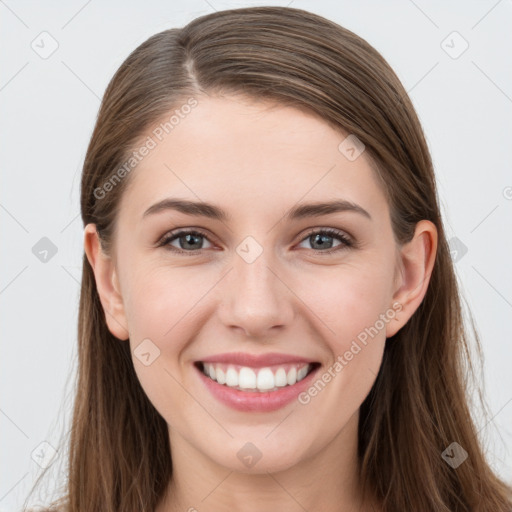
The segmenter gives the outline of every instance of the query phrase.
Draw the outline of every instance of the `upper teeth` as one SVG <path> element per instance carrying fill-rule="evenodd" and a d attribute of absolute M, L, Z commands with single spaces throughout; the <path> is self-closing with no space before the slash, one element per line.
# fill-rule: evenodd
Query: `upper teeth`
<path fill-rule="evenodd" d="M 248 367 L 237 367 L 230 365 L 228 366 L 215 363 L 203 363 L 203 373 L 219 383 L 234 388 L 242 390 L 249 390 L 268 391 L 289 385 L 292 385 L 301 380 L 307 375 L 311 367 L 311 364 L 298 364 L 291 366 L 287 365 L 288 370 L 284 367 L 276 367 L 274 368 L 266 367 L 259 369 L 255 369 Z"/>

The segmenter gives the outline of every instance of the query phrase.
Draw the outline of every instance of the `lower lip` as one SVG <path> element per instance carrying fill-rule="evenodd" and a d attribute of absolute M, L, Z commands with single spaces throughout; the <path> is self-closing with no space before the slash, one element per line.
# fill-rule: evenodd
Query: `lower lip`
<path fill-rule="evenodd" d="M 316 368 L 308 374 L 305 378 L 293 385 L 284 387 L 275 391 L 263 392 L 258 391 L 252 392 L 248 392 L 242 391 L 220 384 L 206 376 L 201 370 L 195 367 L 201 379 L 214 397 L 224 404 L 239 411 L 250 412 L 268 412 L 277 410 L 292 402 L 302 392 L 309 386 L 318 369 Z"/>

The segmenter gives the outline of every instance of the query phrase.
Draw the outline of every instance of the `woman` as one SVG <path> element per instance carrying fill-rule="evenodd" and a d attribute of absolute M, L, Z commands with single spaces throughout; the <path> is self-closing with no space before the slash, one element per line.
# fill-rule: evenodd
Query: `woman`
<path fill-rule="evenodd" d="M 59 504 L 63 510 L 115 512 L 195 510 L 286 511 L 510 511 L 512 490 L 493 473 L 484 456 L 468 406 L 464 368 L 467 335 L 462 320 L 460 298 L 440 214 L 432 164 L 419 121 L 402 84 L 379 53 L 355 34 L 321 17 L 299 9 L 260 7 L 223 11 L 195 19 L 184 28 L 161 31 L 138 47 L 124 62 L 107 88 L 84 163 L 81 196 L 85 249 L 79 318 L 79 378 L 71 432 L 68 487 Z"/>

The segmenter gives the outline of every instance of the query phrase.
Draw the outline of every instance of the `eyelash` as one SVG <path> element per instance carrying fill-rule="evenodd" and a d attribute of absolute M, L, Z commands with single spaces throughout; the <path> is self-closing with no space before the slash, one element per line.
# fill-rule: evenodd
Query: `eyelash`
<path fill-rule="evenodd" d="M 178 254 L 184 254 L 191 256 L 202 254 L 202 249 L 186 251 L 186 250 L 179 249 L 170 245 L 171 242 L 187 234 L 198 236 L 205 238 L 211 243 L 206 234 L 197 230 L 179 230 L 181 231 L 167 233 L 157 244 L 157 247 L 164 247 L 165 249 Z M 337 239 L 342 242 L 339 246 L 329 249 L 315 251 L 313 248 L 312 250 L 321 254 L 331 255 L 337 251 L 349 248 L 356 247 L 356 244 L 346 235 L 342 232 L 332 228 L 311 230 L 301 241 L 302 242 L 311 236 L 319 234 L 326 235 Z"/>

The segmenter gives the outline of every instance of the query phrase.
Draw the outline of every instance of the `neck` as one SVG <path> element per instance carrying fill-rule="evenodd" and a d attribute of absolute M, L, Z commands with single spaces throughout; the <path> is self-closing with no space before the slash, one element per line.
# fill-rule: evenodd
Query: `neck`
<path fill-rule="evenodd" d="M 339 434 L 311 458 L 299 461 L 287 469 L 276 472 L 244 473 L 218 465 L 210 458 L 196 450 L 174 431 L 170 437 L 173 463 L 173 477 L 163 498 L 155 512 L 163 512 L 213 510 L 218 511 L 236 510 L 240 512 L 260 512 L 264 510 L 278 510 L 284 512 L 335 512 L 362 512 L 377 510 L 370 505 L 370 500 L 362 496 L 359 485 L 357 447 L 357 430 L 359 414 L 355 414 Z"/>

